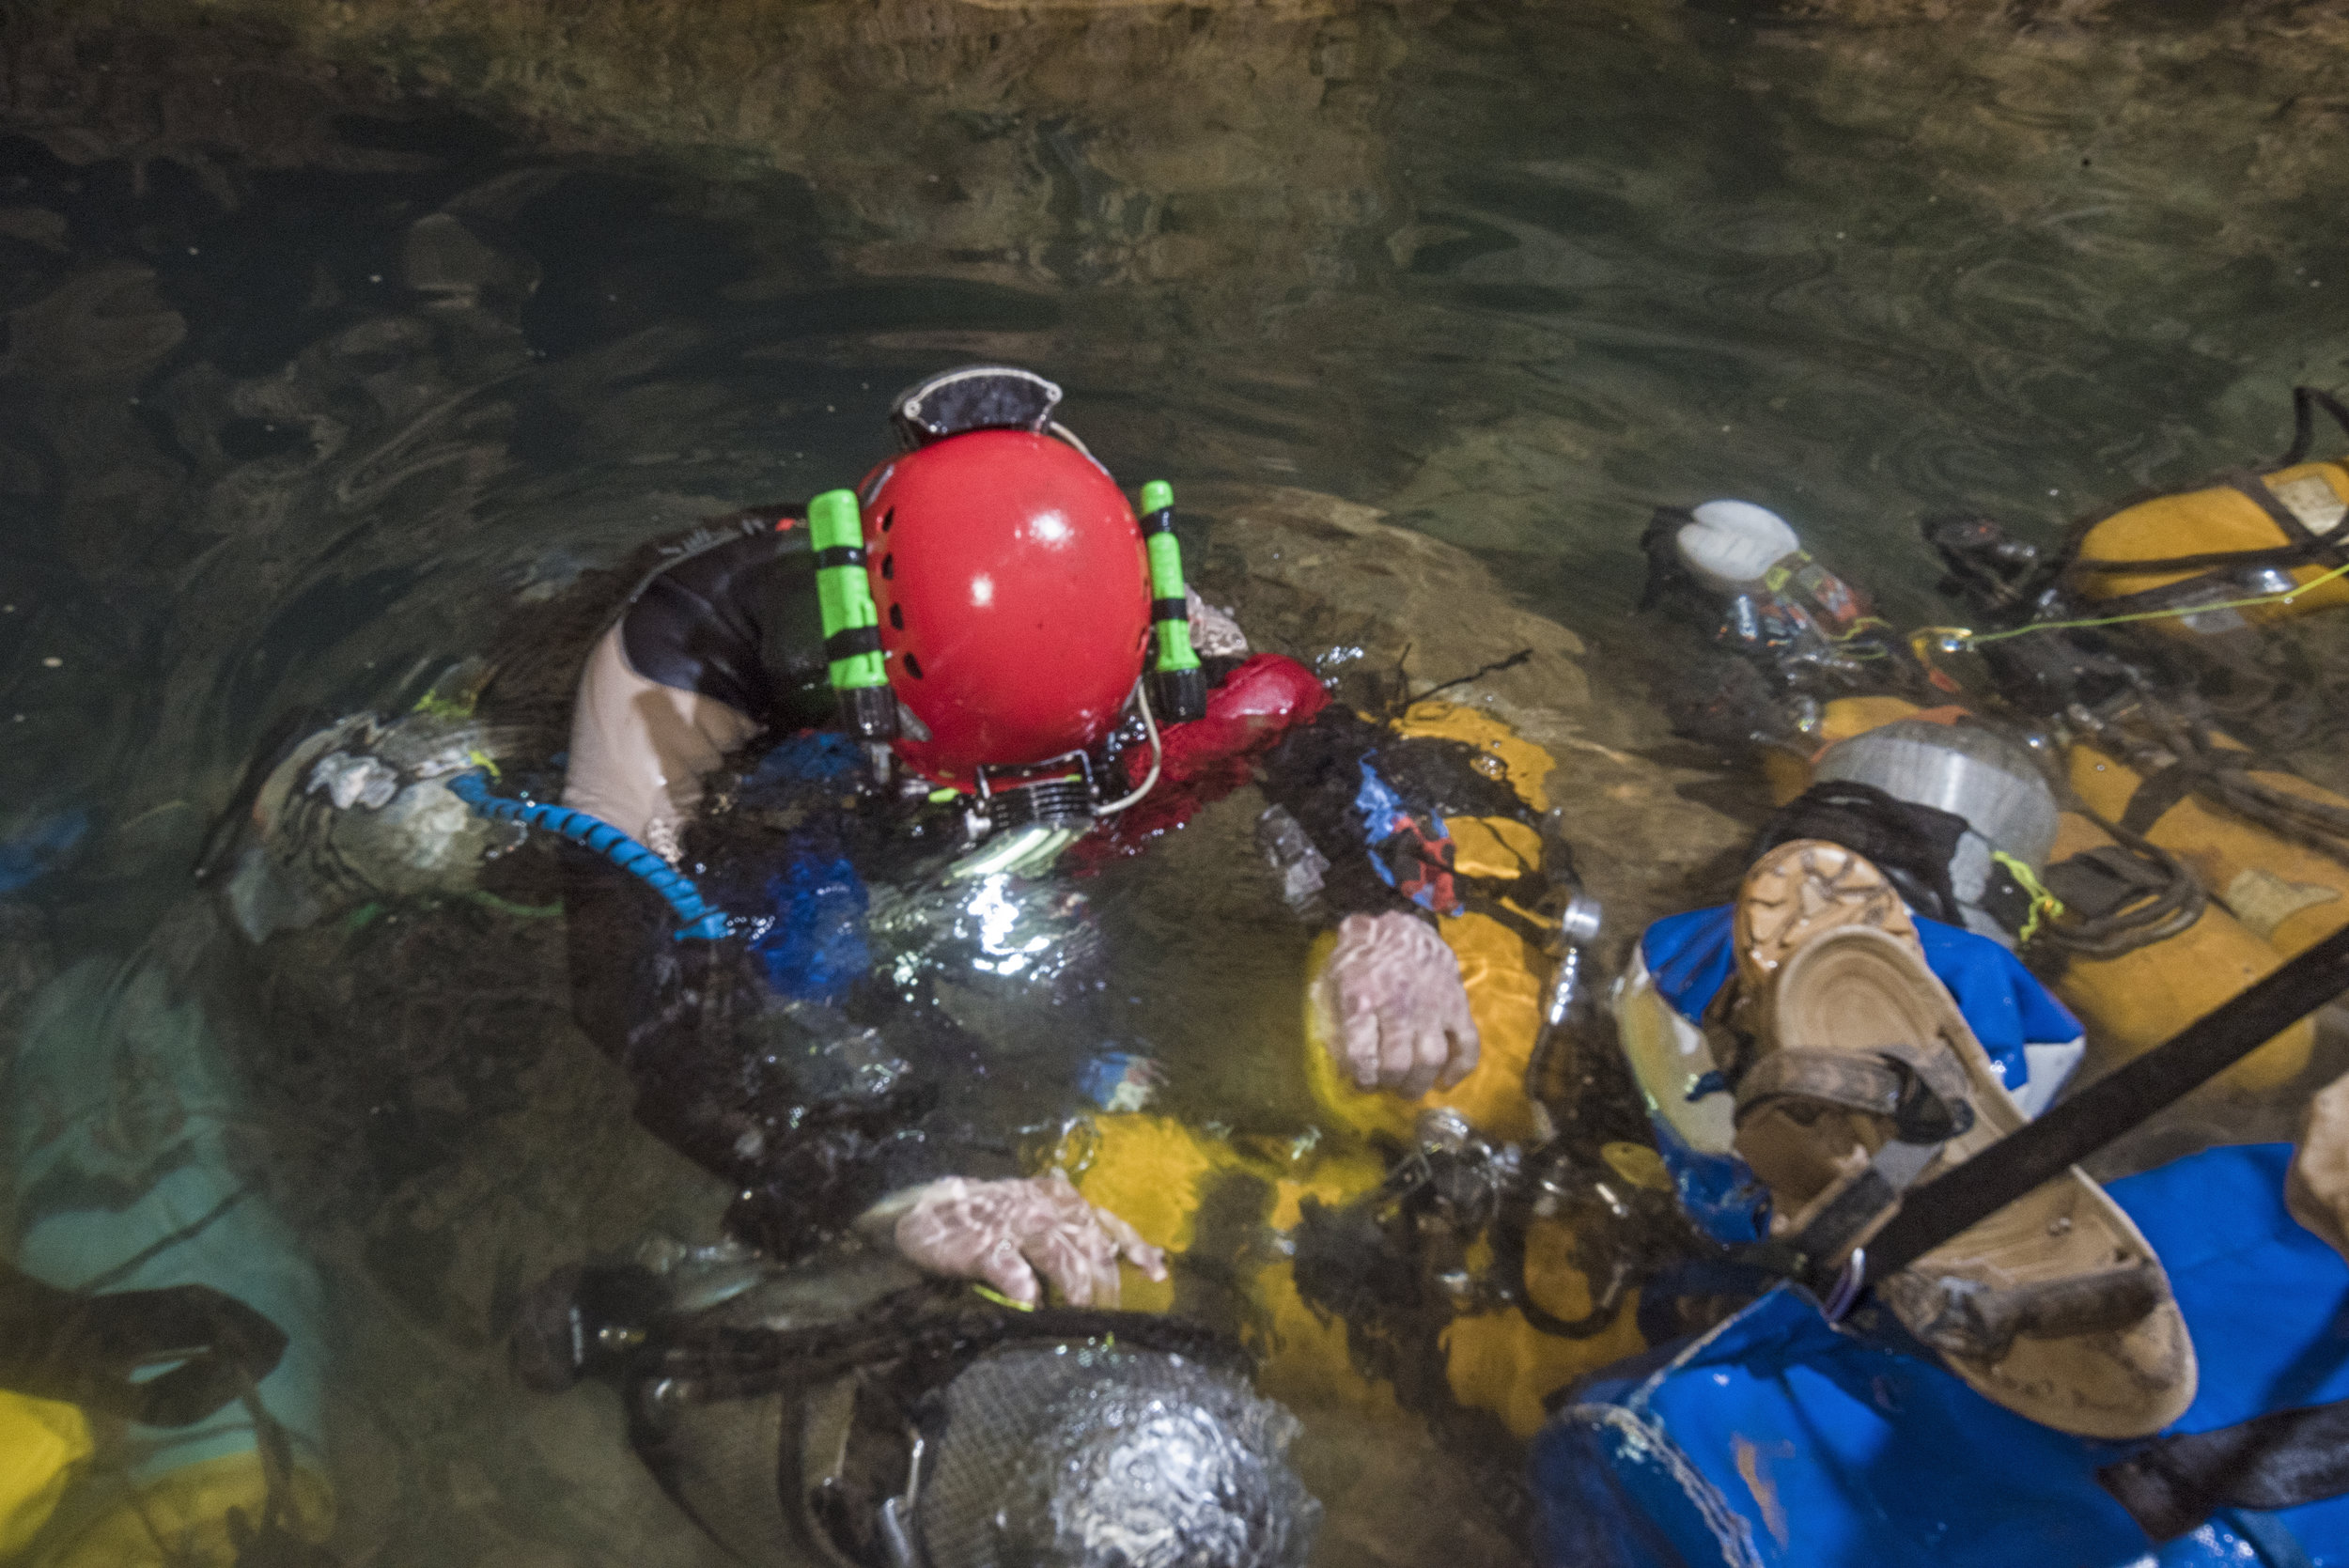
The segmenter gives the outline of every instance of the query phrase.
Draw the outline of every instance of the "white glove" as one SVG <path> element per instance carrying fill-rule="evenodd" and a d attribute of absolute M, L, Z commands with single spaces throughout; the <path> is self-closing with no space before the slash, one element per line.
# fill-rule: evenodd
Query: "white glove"
<path fill-rule="evenodd" d="M 1363 1090 L 1382 1089 L 1410 1099 L 1458 1083 L 1477 1066 L 1481 1044 L 1455 956 L 1430 925 L 1406 913 L 1347 916 L 1339 926 L 1336 946 L 1318 984 L 1337 1031 L 1331 1046 L 1339 1065 Z"/>
<path fill-rule="evenodd" d="M 1157 1281 L 1168 1278 L 1164 1256 L 1118 1216 L 1086 1203 L 1061 1169 L 1042 1177 L 978 1182 L 950 1176 L 923 1189 L 894 1229 L 900 1252 L 921 1268 L 950 1277 L 982 1281 L 1014 1302 L 1033 1307 L 1040 1298 L 1039 1274 L 1072 1306 L 1115 1307 L 1120 1297 L 1118 1262 L 1121 1255 Z"/>

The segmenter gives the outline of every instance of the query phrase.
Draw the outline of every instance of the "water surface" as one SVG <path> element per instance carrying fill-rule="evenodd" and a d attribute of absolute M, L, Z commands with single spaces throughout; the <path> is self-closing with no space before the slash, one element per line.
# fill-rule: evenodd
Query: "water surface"
<path fill-rule="evenodd" d="M 1946 618 L 1914 522 L 1936 510 L 1985 509 L 2042 541 L 2099 501 L 2280 449 L 2295 381 L 2333 382 L 2349 361 L 2341 24 L 2318 8 L 1573 6 L 1456 5 L 994 8 L 976 5 L 282 7 L 254 1 L 182 10 L 26 8 L 0 25 L 7 85 L 0 163 L 0 831 L 18 835 L 83 813 L 89 831 L 67 864 L 26 889 L 65 960 L 151 951 L 192 894 L 186 873 L 247 760 L 288 714 L 403 709 L 521 607 L 703 515 L 850 483 L 882 450 L 881 398 L 939 365 L 983 355 L 1034 365 L 1068 387 L 1067 417 L 1122 477 L 1298 487 L 1363 503 L 1487 559 L 1526 606 L 1582 633 L 1617 732 L 1654 733 L 1633 541 L 1652 506 L 1734 493 L 1771 505 L 1903 618 Z M 632 1467 L 608 1405 L 462 1393 L 498 1370 L 497 1316 L 534 1270 L 712 1214 L 708 1185 L 627 1126 L 623 1089 L 547 1041 L 564 1031 L 549 929 L 500 925 L 484 970 L 440 990 L 397 985 L 406 936 L 397 920 L 301 938 L 309 989 L 269 991 L 271 963 L 213 976 L 243 1029 L 297 1219 L 327 1265 L 347 1377 L 335 1401 L 346 1560 L 381 1563 L 715 1561 Z M 1328 1561 L 1383 1560 L 1368 1530 L 1333 1530 Z"/>

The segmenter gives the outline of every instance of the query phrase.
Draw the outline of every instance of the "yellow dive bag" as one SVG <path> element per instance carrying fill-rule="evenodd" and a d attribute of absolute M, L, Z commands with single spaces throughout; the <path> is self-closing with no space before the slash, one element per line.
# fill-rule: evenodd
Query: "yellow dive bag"
<path fill-rule="evenodd" d="M 0 1561 L 11 1559 L 33 1541 L 91 1454 L 93 1446 L 87 1423 L 76 1406 L 0 1389 Z"/>
<path fill-rule="evenodd" d="M 2061 581 L 2069 593 L 2105 613 L 2120 614 L 2227 603 L 2234 607 L 2153 620 L 2148 624 L 2173 636 L 2211 634 L 2349 604 L 2349 578 L 2336 569 L 2349 565 L 2349 469 L 2338 461 L 2306 462 L 2313 409 L 2322 408 L 2349 431 L 2349 411 L 2326 393 L 2295 387 L 2295 440 L 2280 464 L 2268 472 L 2227 471 L 2207 487 L 2127 505 L 2082 526 Z"/>

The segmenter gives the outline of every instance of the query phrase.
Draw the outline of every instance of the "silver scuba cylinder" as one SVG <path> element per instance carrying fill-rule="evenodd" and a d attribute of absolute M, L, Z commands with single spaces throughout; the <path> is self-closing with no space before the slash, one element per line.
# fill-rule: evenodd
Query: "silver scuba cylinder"
<path fill-rule="evenodd" d="M 1813 768 L 1814 780 L 1865 784 L 1906 802 L 1932 807 L 1962 817 L 1970 826 L 1951 860 L 1950 877 L 1968 928 L 2013 946 L 2013 936 L 1981 907 L 1999 867 L 1995 856 L 2007 855 L 2035 873 L 2044 868 L 2057 834 L 2059 809 L 2054 793 L 2032 755 L 2019 743 L 1987 728 L 1904 718 L 1831 746 Z"/>

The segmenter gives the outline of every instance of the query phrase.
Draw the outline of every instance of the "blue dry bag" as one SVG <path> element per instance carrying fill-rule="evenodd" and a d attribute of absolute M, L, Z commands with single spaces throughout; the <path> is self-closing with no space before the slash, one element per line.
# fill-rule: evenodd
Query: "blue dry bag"
<path fill-rule="evenodd" d="M 1912 1563 L 1942 1568 L 2349 1568 L 2349 1497 L 2267 1513 L 2220 1509 L 2190 1533 L 2158 1546 L 2095 1477 L 2146 1446 L 2071 1437 L 1993 1405 L 1937 1363 L 1829 1327 L 1805 1296 L 1781 1286 L 1704 1336 L 1608 1369 L 1577 1386 L 1536 1444 L 1534 1464 L 1548 1564 L 1570 1568 L 1877 1568 Z M 2208 1151 L 2108 1187 L 2162 1257 L 2201 1363 L 2198 1396 L 2172 1433 L 2207 1433 L 2267 1414 L 2349 1399 L 2349 1264 L 2290 1219 L 2281 1198 L 2290 1148 L 2272 1145 Z"/>

